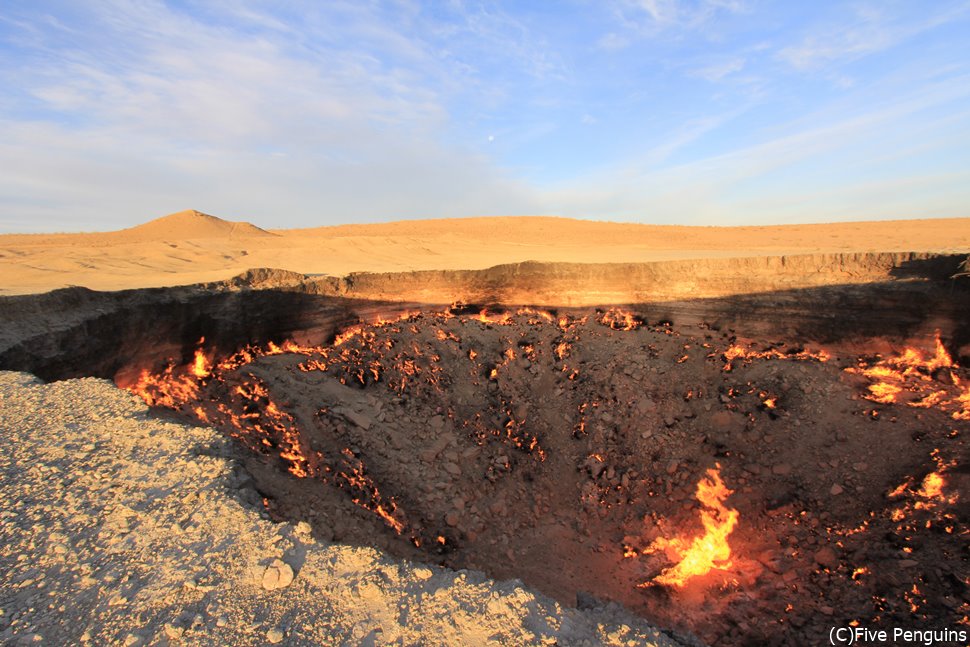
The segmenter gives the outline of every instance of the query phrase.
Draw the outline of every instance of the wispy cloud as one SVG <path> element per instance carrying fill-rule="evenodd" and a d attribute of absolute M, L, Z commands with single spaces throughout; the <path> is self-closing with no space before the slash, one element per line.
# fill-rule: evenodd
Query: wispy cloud
<path fill-rule="evenodd" d="M 734 57 L 726 60 L 720 61 L 692 70 L 691 74 L 709 81 L 719 81 L 732 74 L 739 72 L 743 70 L 746 62 L 743 57 Z"/>
<path fill-rule="evenodd" d="M 895 46 L 917 35 L 965 15 L 970 11 L 970 4 L 961 2 L 941 5 L 931 4 L 918 5 L 919 11 L 914 15 L 891 14 L 878 5 L 857 5 L 850 14 L 813 27 L 798 44 L 781 48 L 778 53 L 780 58 L 799 70 L 811 70 L 834 63 L 845 63 Z"/>
<path fill-rule="evenodd" d="M 746 8 L 742 0 L 612 0 L 609 5 L 623 29 L 629 33 L 640 34 L 656 33 L 662 30 L 693 30 L 707 25 L 720 15 L 742 13 Z"/>
<path fill-rule="evenodd" d="M 961 76 L 911 89 L 909 95 L 881 108 L 841 116 L 825 113 L 803 117 L 774 128 L 776 134 L 760 142 L 672 166 L 656 164 L 670 153 L 720 125 L 718 121 L 703 122 L 670 138 L 655 154 L 640 156 L 591 176 L 573 179 L 568 185 L 551 186 L 545 198 L 563 213 L 581 217 L 593 211 L 607 209 L 618 219 L 678 223 L 814 221 L 832 219 L 949 216 L 967 215 L 966 209 L 953 209 L 970 195 L 970 185 L 961 185 L 958 179 L 968 177 L 967 171 L 954 172 L 945 162 L 940 170 L 928 162 L 956 155 L 966 160 L 965 147 L 970 145 L 970 114 L 965 110 L 942 123 L 924 122 L 914 133 L 924 144 L 908 150 L 912 163 L 923 167 L 915 174 L 908 165 L 897 169 L 890 163 L 906 157 L 892 156 L 909 145 L 908 133 L 891 130 L 892 125 L 946 106 L 970 101 L 970 76 Z M 863 182 L 831 165 L 833 155 L 854 169 L 857 174 L 877 173 L 877 178 Z M 930 199 L 927 192 L 933 186 L 940 192 Z M 917 193 L 907 195 L 907 186 Z"/>

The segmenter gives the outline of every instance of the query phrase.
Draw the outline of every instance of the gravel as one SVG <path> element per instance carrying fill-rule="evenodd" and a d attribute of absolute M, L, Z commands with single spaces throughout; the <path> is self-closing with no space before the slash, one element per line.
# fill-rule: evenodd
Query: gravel
<path fill-rule="evenodd" d="M 3 644 L 222 645 L 278 644 L 517 645 L 674 645 L 681 644 L 615 605 L 601 603 L 581 610 L 566 608 L 515 581 L 497 582 L 476 571 L 457 571 L 394 559 L 372 548 L 327 544 L 314 539 L 307 524 L 274 523 L 266 519 L 248 479 L 232 458 L 234 449 L 215 430 L 173 423 L 153 416 L 141 401 L 104 380 L 89 378 L 43 384 L 27 373 L 0 372 L 0 496 L 5 505 L 0 513 L 0 640 Z"/>

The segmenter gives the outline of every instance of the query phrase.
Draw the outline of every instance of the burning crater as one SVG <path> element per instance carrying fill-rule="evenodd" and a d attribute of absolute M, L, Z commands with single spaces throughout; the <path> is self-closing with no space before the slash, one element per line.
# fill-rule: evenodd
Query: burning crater
<path fill-rule="evenodd" d="M 111 377 L 163 414 L 216 427 L 239 442 L 240 456 L 269 515 L 308 522 L 323 539 L 377 546 L 399 556 L 518 579 L 572 606 L 613 600 L 653 621 L 719 645 L 821 644 L 832 626 L 937 629 L 970 624 L 970 453 L 970 294 L 967 283 L 951 280 L 962 258 L 907 253 L 627 266 L 515 265 L 470 272 L 363 275 L 334 280 L 260 270 L 221 285 L 112 293 L 73 290 L 0 300 L 0 367 L 34 372 L 45 380 L 88 375 Z M 555 306 L 440 306 L 458 297 L 465 303 L 559 303 Z M 640 303 L 621 310 L 601 303 Z"/>
<path fill-rule="evenodd" d="M 677 326 L 618 309 L 559 312 L 528 308 L 493 311 L 458 306 L 438 311 L 413 312 L 345 328 L 328 345 L 267 344 L 217 356 L 201 338 L 190 362 L 132 376 L 121 383 L 151 405 L 220 429 L 250 450 L 246 463 L 272 516 L 308 520 L 325 539 L 378 545 L 391 553 L 523 581 L 567 603 L 614 600 L 654 621 L 718 644 L 817 643 L 832 625 L 943 627 L 969 622 L 968 522 L 970 481 L 966 439 L 970 426 L 970 371 L 957 365 L 940 338 L 927 347 L 861 352 L 859 346 L 809 346 L 759 343 L 701 325 Z"/>

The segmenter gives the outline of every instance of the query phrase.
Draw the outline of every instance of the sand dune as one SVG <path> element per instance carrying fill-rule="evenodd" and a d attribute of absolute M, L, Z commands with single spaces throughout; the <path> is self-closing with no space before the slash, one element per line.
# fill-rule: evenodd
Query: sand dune
<path fill-rule="evenodd" d="M 599 222 L 539 216 L 426 220 L 268 231 L 245 222 L 232 222 L 191 210 L 172 214 L 129 229 L 103 233 L 0 235 L 0 294 L 23 294 L 76 285 L 103 290 L 176 285 L 223 279 L 253 267 L 273 267 L 311 274 L 343 275 L 361 271 L 379 272 L 436 269 L 481 269 L 499 264 L 531 260 L 553 262 L 630 262 L 863 251 L 901 251 L 970 252 L 970 218 L 773 226 L 717 227 L 666 226 Z"/>
<path fill-rule="evenodd" d="M 232 222 L 193 210 L 187 210 L 165 216 L 131 228 L 108 234 L 118 241 L 155 241 L 168 239 L 174 235 L 181 240 L 218 238 L 216 239 L 263 237 L 274 235 L 247 222 Z"/>

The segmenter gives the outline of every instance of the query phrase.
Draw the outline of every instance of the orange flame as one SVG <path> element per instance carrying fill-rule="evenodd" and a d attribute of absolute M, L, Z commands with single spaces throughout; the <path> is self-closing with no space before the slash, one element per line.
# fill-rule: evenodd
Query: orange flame
<path fill-rule="evenodd" d="M 677 556 L 680 560 L 676 565 L 665 570 L 653 579 L 656 584 L 681 587 L 691 578 L 708 573 L 711 569 L 725 569 L 731 566 L 731 551 L 727 538 L 738 523 L 739 513 L 736 509 L 725 507 L 724 500 L 734 492 L 725 486 L 720 476 L 719 469 L 707 469 L 707 476 L 698 482 L 696 498 L 702 504 L 701 521 L 705 531 L 703 535 L 690 540 L 679 537 L 673 539 L 659 538 L 650 545 L 645 552 L 654 552 L 661 550 Z"/>
<path fill-rule="evenodd" d="M 882 360 L 870 366 L 861 361 L 859 367 L 844 369 L 848 372 L 860 374 L 872 380 L 864 397 L 868 400 L 882 404 L 892 404 L 898 402 L 901 395 L 907 391 L 914 394 L 907 403 L 910 407 L 923 408 L 934 407 L 951 412 L 951 417 L 956 420 L 970 420 L 970 386 L 962 384 L 957 372 L 958 367 L 944 347 L 938 330 L 935 337 L 935 348 L 932 355 L 910 347 L 905 348 L 899 356 Z M 949 382 L 953 384 L 958 394 L 950 398 L 948 391 L 933 386 L 937 371 L 948 369 Z"/>
<path fill-rule="evenodd" d="M 193 364 L 190 370 L 192 374 L 201 379 L 208 377 L 210 375 L 212 366 L 210 362 L 200 347 L 195 352 Z M 204 337 L 200 342 L 200 344 L 204 341 Z"/>
<path fill-rule="evenodd" d="M 826 350 L 811 351 L 807 350 L 785 353 L 778 349 L 774 348 L 764 351 L 749 349 L 737 344 L 733 344 L 724 351 L 723 356 L 725 363 L 723 370 L 729 373 L 733 368 L 734 360 L 739 359 L 745 360 L 764 359 L 787 359 L 799 361 L 805 361 L 812 360 L 820 362 L 827 362 L 831 356 Z"/>
<path fill-rule="evenodd" d="M 919 496 L 930 499 L 935 498 L 942 498 L 942 489 L 945 482 L 943 476 L 936 472 L 931 472 L 924 478 L 921 489 L 917 493 Z"/>
<path fill-rule="evenodd" d="M 617 308 L 610 308 L 601 315 L 597 320 L 601 324 L 609 327 L 614 330 L 627 331 L 634 330 L 639 327 L 641 322 L 633 313 Z"/>

